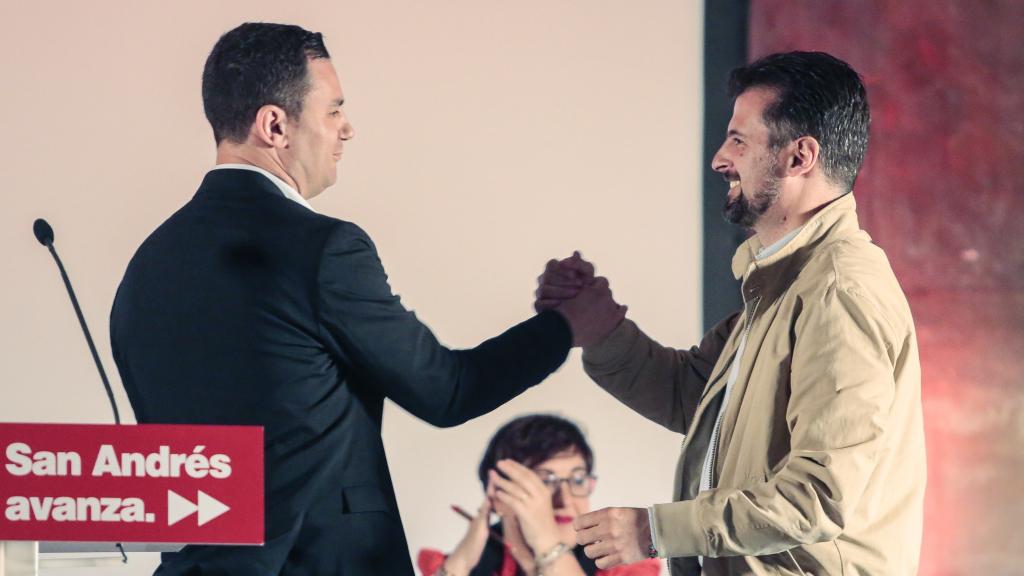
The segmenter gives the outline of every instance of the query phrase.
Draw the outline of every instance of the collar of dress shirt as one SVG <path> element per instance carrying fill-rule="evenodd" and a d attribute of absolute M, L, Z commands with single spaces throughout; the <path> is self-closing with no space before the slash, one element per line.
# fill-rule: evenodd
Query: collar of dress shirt
<path fill-rule="evenodd" d="M 262 168 L 248 164 L 227 163 L 217 165 L 211 170 L 226 169 L 239 169 L 253 171 L 262 174 L 277 186 L 285 197 L 303 206 L 311 211 L 315 211 L 305 198 L 304 198 L 293 188 L 281 179 L 272 173 Z"/>

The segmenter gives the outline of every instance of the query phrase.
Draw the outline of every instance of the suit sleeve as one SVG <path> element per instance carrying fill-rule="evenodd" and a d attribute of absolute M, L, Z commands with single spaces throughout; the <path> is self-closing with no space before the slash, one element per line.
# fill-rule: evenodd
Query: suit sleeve
<path fill-rule="evenodd" d="M 833 286 L 816 302 L 805 302 L 803 313 L 796 319 L 791 379 L 791 393 L 786 415 L 791 437 L 791 448 L 780 469 L 766 481 L 743 488 L 717 488 L 699 494 L 694 500 L 654 505 L 654 528 L 667 556 L 710 556 L 761 555 L 778 553 L 799 545 L 830 541 L 840 534 L 850 513 L 855 509 L 875 466 L 876 457 L 884 441 L 895 392 L 894 368 L 899 346 L 894 331 L 867 297 Z"/>
<path fill-rule="evenodd" d="M 440 344 L 434 335 L 392 292 L 372 241 L 358 226 L 343 222 L 337 225 L 327 241 L 321 260 L 317 286 L 321 335 L 334 343 L 338 352 L 361 380 L 373 383 L 381 393 L 414 415 L 436 426 L 453 426 L 488 412 L 543 380 L 563 363 L 571 346 L 572 338 L 568 325 L 559 313 L 548 311 L 537 315 L 469 350 L 451 350 Z"/>
<path fill-rule="evenodd" d="M 712 370 L 738 318 L 738 312 L 720 322 L 706 334 L 699 345 L 686 350 L 678 350 L 663 346 L 645 334 L 631 320 L 626 320 L 602 343 L 584 349 L 583 362 L 585 371 L 596 383 L 622 402 L 643 416 L 675 432 L 685 434 Z"/>

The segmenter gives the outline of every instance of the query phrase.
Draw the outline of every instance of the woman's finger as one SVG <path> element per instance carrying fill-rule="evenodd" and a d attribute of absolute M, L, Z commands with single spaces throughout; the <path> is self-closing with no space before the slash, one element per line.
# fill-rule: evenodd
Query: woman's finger
<path fill-rule="evenodd" d="M 485 498 L 483 502 L 478 509 L 476 516 L 473 519 L 472 523 L 478 526 L 482 525 L 486 527 L 489 523 L 491 508 L 490 498 Z"/>
<path fill-rule="evenodd" d="M 547 489 L 537 474 L 529 468 L 513 460 L 505 459 L 497 462 L 498 468 L 522 488 L 529 493 L 536 496 L 545 495 Z"/>
<path fill-rule="evenodd" d="M 524 516 L 525 510 L 523 506 L 523 500 L 515 497 L 508 493 L 500 489 L 496 494 L 496 498 L 507 507 L 518 517 Z"/>
<path fill-rule="evenodd" d="M 514 481 L 503 478 L 493 469 L 490 473 L 491 481 L 497 489 L 497 496 L 504 492 L 513 498 L 518 501 L 524 501 L 529 497 L 529 493 Z"/>

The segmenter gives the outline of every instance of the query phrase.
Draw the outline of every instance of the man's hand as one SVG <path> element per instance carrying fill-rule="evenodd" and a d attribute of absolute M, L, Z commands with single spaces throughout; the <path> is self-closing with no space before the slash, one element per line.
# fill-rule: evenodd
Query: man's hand
<path fill-rule="evenodd" d="M 543 273 L 537 278 L 538 287 L 535 293 L 535 309 L 538 313 L 544 310 L 553 309 L 565 300 L 577 296 L 582 289 L 594 280 L 594 267 L 590 262 L 583 260 L 579 251 L 575 251 L 571 257 L 560 260 L 553 259 L 548 262 Z"/>
<path fill-rule="evenodd" d="M 589 346 L 602 342 L 625 318 L 627 307 L 620 305 L 614 301 L 607 279 L 597 276 L 591 284 L 583 288 L 577 296 L 563 302 L 554 309 L 568 321 L 573 339 L 573 346 Z"/>
<path fill-rule="evenodd" d="M 602 277 L 594 278 L 594 266 L 575 251 L 571 257 L 560 260 L 550 260 L 547 264 L 544 273 L 538 277 L 538 285 L 534 307 L 538 313 L 544 310 L 553 309 L 563 315 L 570 327 L 573 337 L 573 346 L 589 346 L 603 341 L 621 322 L 625 316 L 628 307 L 621 306 L 614 301 L 607 279 Z"/>
<path fill-rule="evenodd" d="M 593 560 L 599 569 L 606 569 L 623 564 L 628 564 L 640 561 L 648 557 L 647 551 L 652 542 L 651 538 L 648 511 L 641 508 L 606 508 L 577 517 L 573 524 L 577 532 L 577 543 L 584 546 L 584 553 Z"/>

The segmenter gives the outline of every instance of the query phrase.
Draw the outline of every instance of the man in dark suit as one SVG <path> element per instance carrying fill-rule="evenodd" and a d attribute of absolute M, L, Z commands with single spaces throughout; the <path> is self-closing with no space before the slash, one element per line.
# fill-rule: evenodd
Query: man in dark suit
<path fill-rule="evenodd" d="M 208 173 L 192 200 L 167 220 L 143 244 L 129 264 L 111 312 L 111 338 L 117 365 L 139 422 L 256 425 L 265 427 L 266 544 L 262 547 L 192 546 L 164 555 L 158 575 L 249 574 L 384 575 L 413 574 L 380 435 L 383 400 L 388 397 L 414 415 L 438 426 L 453 426 L 491 410 L 538 383 L 562 364 L 571 345 L 596 341 L 615 326 L 576 312 L 599 304 L 617 309 L 605 284 L 565 289 L 578 297 L 523 322 L 470 350 L 449 351 L 392 293 L 371 239 L 356 225 L 315 213 L 305 201 L 334 183 L 343 146 L 354 134 L 344 113 L 341 88 L 320 34 L 281 24 L 245 24 L 223 35 L 210 54 L 203 75 L 204 107 L 217 143 L 217 168 Z"/>

